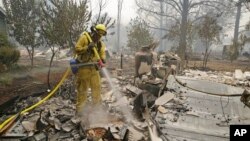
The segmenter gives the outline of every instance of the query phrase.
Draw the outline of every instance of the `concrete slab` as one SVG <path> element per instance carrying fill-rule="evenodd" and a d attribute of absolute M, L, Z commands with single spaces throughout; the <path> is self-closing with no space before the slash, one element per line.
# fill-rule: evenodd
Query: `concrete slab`
<path fill-rule="evenodd" d="M 127 90 L 137 95 L 141 94 L 143 91 L 140 89 L 136 87 L 131 85 L 127 85 L 126 88 Z"/>
<path fill-rule="evenodd" d="M 244 91 L 244 89 L 237 87 L 235 87 L 228 85 L 205 80 L 201 80 L 185 77 L 181 76 L 177 76 L 174 78 L 173 76 L 169 78 L 172 79 L 176 79 L 187 87 L 194 90 L 201 92 L 210 94 L 214 95 L 218 95 L 231 96 L 236 95 L 241 96 Z"/>
<path fill-rule="evenodd" d="M 240 100 L 240 96 L 243 92 L 243 89 L 221 84 L 198 80 L 190 79 L 183 77 L 178 77 L 180 81 L 184 83 L 188 86 L 200 90 L 198 91 L 194 90 L 186 87 L 177 82 L 173 76 L 169 76 L 168 81 L 167 88 L 172 91 L 174 91 L 180 95 L 186 97 L 183 104 L 188 110 L 188 112 L 181 112 L 175 109 L 169 109 L 169 112 L 165 114 L 158 112 L 155 119 L 159 125 L 161 130 L 165 136 L 174 140 L 184 139 L 187 140 L 196 141 L 200 140 L 205 141 L 225 141 L 229 140 L 229 126 L 233 124 L 250 124 L 250 108 L 244 106 L 244 105 Z M 171 113 L 173 117 L 174 116 L 178 115 L 176 121 L 172 121 L 167 117 L 171 117 Z M 225 96 L 215 95 L 211 94 L 212 92 L 227 95 Z M 174 103 L 171 100 L 167 105 Z M 232 95 L 237 93 L 239 96 Z M 164 106 L 167 108 L 168 110 L 168 106 Z"/>

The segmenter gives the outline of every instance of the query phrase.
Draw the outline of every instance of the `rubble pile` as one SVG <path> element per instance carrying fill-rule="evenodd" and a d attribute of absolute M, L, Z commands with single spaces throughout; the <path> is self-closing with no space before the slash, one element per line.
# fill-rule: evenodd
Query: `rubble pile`
<path fill-rule="evenodd" d="M 102 77 L 102 98 L 103 102 L 101 107 L 86 106 L 87 113 L 80 116 L 75 116 L 75 101 L 76 95 L 73 80 L 74 78 L 67 80 L 59 90 L 56 95 L 29 113 L 22 116 L 4 135 L 5 138 L 19 138 L 38 141 L 45 140 L 54 140 L 111 141 L 143 141 L 148 140 L 171 141 L 188 140 L 220 141 L 229 139 L 229 125 L 234 124 L 246 124 L 250 122 L 250 109 L 245 104 L 249 102 L 250 94 L 246 88 L 250 86 L 249 81 L 250 77 L 248 72 L 243 72 L 235 69 L 235 73 L 227 72 L 208 72 L 196 70 L 184 70 L 182 74 L 170 73 L 166 73 L 170 70 L 178 71 L 179 63 L 180 60 L 174 56 L 168 58 L 165 53 L 162 62 L 161 69 L 151 70 L 156 72 L 145 73 L 140 71 L 140 67 L 157 67 L 145 62 L 144 58 L 139 53 L 140 59 L 145 65 L 138 64 L 136 71 L 133 74 L 131 68 L 117 69 L 119 68 L 108 68 L 112 75 L 110 79 Z M 19 110 L 13 110 L 12 113 L 17 113 L 32 102 L 39 101 L 39 98 L 34 97 L 17 103 L 14 107 Z M 242 95 L 245 95 L 246 102 L 242 102 Z"/>
<path fill-rule="evenodd" d="M 122 77 L 118 75 L 117 78 L 111 78 L 115 86 L 115 91 L 110 91 L 109 83 L 106 78 L 102 78 L 102 97 L 103 101 L 102 108 L 94 108 L 89 111 L 87 119 L 83 116 L 75 116 L 76 107 L 75 106 L 75 101 L 76 95 L 73 83 L 73 78 L 66 81 L 56 94 L 56 95 L 38 107 L 37 107 L 29 113 L 26 113 L 18 119 L 15 123 L 1 138 L 9 139 L 12 138 L 24 140 L 34 140 L 38 141 L 45 140 L 95 140 L 117 141 L 122 140 L 132 141 L 137 140 L 146 140 L 147 136 L 147 131 L 145 126 L 143 130 L 137 131 L 134 126 L 137 122 L 132 113 L 132 105 L 130 104 L 133 99 L 124 86 L 131 82 L 133 77 L 129 76 L 124 76 Z M 36 97 L 28 97 L 30 98 L 16 101 L 13 109 L 9 109 L 9 113 L 17 113 L 39 101 L 42 98 Z M 1 122 L 3 122 L 10 115 L 2 116 Z M 89 124 L 84 123 L 88 119 Z M 90 96 L 88 100 L 91 100 Z"/>
<path fill-rule="evenodd" d="M 62 97 L 54 97 L 49 100 L 43 105 L 37 108 L 30 113 L 25 114 L 20 121 L 12 130 L 8 131 L 9 133 L 5 134 L 6 137 L 18 137 L 22 136 L 22 139 L 32 140 L 32 139 L 37 141 L 44 140 L 47 138 L 50 140 L 54 139 L 59 140 L 77 140 L 98 138 L 102 138 L 106 140 L 120 140 L 125 138 L 125 133 L 128 134 L 125 127 L 125 123 L 114 123 L 106 124 L 107 128 L 102 127 L 85 127 L 81 122 L 81 117 L 75 117 L 75 107 L 74 103 L 70 100 L 62 99 Z M 103 118 L 102 116 L 98 118 Z"/>
<path fill-rule="evenodd" d="M 221 83 L 227 84 L 229 85 L 236 86 L 249 87 L 250 85 L 250 73 L 249 71 L 245 71 L 243 74 L 242 70 L 238 69 L 236 69 L 234 73 L 232 72 L 214 71 L 206 71 L 194 70 L 188 69 L 190 70 L 185 70 L 183 71 L 183 75 L 188 77 L 193 78 L 205 80 Z"/>

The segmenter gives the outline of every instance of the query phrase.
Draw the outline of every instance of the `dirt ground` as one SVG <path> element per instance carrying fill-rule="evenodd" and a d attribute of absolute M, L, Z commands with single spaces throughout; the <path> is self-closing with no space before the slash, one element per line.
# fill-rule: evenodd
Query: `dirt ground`
<path fill-rule="evenodd" d="M 30 64 L 30 60 L 26 57 L 22 57 L 19 61 L 17 67 L 16 68 L 6 72 L 0 73 L 0 109 L 1 111 L 1 106 L 7 101 L 11 100 L 12 103 L 14 99 L 26 97 L 36 94 L 38 95 L 42 94 L 46 92 L 48 88 L 47 80 L 48 68 L 49 61 L 44 59 L 45 58 L 35 58 L 34 62 L 34 66 L 31 70 Z M 52 87 L 61 79 L 63 73 L 66 69 L 66 67 L 63 67 L 65 62 L 55 62 L 52 68 L 50 78 L 50 83 Z"/>
<path fill-rule="evenodd" d="M 244 73 L 244 71 L 249 71 L 250 69 L 250 62 L 248 61 L 234 61 L 231 63 L 230 61 L 226 60 L 212 60 L 208 62 L 207 65 L 208 70 L 217 71 L 223 71 L 234 72 L 236 68 L 237 69 L 241 69 Z M 195 69 L 201 68 L 202 66 L 202 61 L 189 61 L 188 66 L 189 67 Z"/>
<path fill-rule="evenodd" d="M 9 72 L 0 73 L 0 106 L 6 102 L 17 97 L 26 97 L 30 95 L 37 94 L 42 94 L 46 92 L 48 88 L 47 81 L 47 75 L 49 63 L 49 60 L 45 60 L 44 58 L 35 58 L 34 63 L 35 64 L 33 69 L 30 69 L 30 60 L 26 57 L 22 57 L 17 65 L 19 66 L 17 70 L 13 70 Z M 226 71 L 234 72 L 235 69 L 240 69 L 244 71 L 250 70 L 249 62 L 242 62 L 236 61 L 232 63 L 230 61 L 218 60 L 208 61 L 208 66 L 209 70 Z M 64 72 L 69 65 L 67 60 L 63 61 L 55 61 L 52 68 L 50 81 L 52 88 L 61 78 Z M 123 68 L 122 72 L 126 75 L 134 75 L 134 58 L 123 58 Z M 121 67 L 120 58 L 110 58 L 107 64 L 107 68 L 110 70 L 120 69 Z M 190 68 L 196 69 L 201 67 L 202 63 L 201 61 L 189 61 L 188 66 Z"/>

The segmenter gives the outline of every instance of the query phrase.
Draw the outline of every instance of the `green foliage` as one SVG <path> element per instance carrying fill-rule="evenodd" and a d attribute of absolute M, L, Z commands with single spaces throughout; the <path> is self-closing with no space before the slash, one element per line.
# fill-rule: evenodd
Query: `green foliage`
<path fill-rule="evenodd" d="M 5 47 L 1 47 L 0 50 L 0 63 L 6 65 L 8 68 L 14 64 L 18 62 L 16 61 L 18 61 L 20 57 L 20 53 L 19 50 L 15 49 L 16 48 Z"/>
<path fill-rule="evenodd" d="M 213 42 L 214 43 L 215 43 L 220 41 L 219 34 L 221 28 L 217 23 L 216 19 L 212 17 L 208 16 L 205 16 L 205 17 L 199 28 L 199 29 L 198 33 L 201 39 L 205 45 L 206 48 L 209 48 Z"/>
<path fill-rule="evenodd" d="M 0 78 L 0 83 L 2 86 L 5 85 L 11 85 L 13 80 L 13 77 L 9 75 L 11 74 L 7 73 L 3 75 L 3 73 Z"/>
<path fill-rule="evenodd" d="M 233 43 L 228 47 L 223 49 L 223 52 L 224 58 L 229 59 L 230 59 L 231 63 L 234 60 L 236 60 L 240 54 L 241 50 L 242 51 L 245 44 L 250 42 L 250 38 L 249 36 L 245 36 L 247 35 L 243 33 L 242 34 L 241 33 L 237 42 L 234 42 L 234 40 L 230 41 Z M 250 32 L 250 21 L 246 24 L 245 29 L 245 31 L 248 32 Z M 249 58 L 248 54 L 246 52 L 243 54 L 244 56 Z"/>
<path fill-rule="evenodd" d="M 18 0 L 14 1 L 10 0 L 3 0 L 4 5 L 6 9 L 7 19 L 8 22 L 10 26 L 10 35 L 15 37 L 16 40 L 21 44 L 25 46 L 32 46 L 36 44 L 36 38 L 35 34 L 38 29 L 38 23 L 39 25 L 37 18 L 37 11 L 35 3 L 35 0 Z"/>
<path fill-rule="evenodd" d="M 242 33 L 240 36 L 240 42 L 241 42 L 243 46 L 247 43 L 250 43 L 250 36 L 248 35 L 247 37 L 244 33 L 244 36 Z M 249 20 L 245 27 L 246 32 L 250 33 L 250 22 Z"/>
<path fill-rule="evenodd" d="M 245 27 L 245 28 L 248 32 L 250 29 L 250 22 L 249 20 Z"/>
<path fill-rule="evenodd" d="M 0 34 L 0 48 L 3 47 L 8 47 L 15 48 L 16 46 L 15 45 L 10 43 L 8 40 L 7 36 L 3 34 Z"/>
<path fill-rule="evenodd" d="M 176 23 L 172 25 L 169 31 L 165 36 L 168 40 L 174 41 L 178 41 L 171 47 L 171 51 L 176 52 L 177 49 L 179 45 L 180 35 L 180 24 L 181 23 L 177 22 Z M 192 48 L 193 42 L 196 37 L 197 29 L 190 21 L 188 21 L 187 26 L 187 48 L 186 52 L 190 53 L 192 52 Z"/>
<path fill-rule="evenodd" d="M 41 27 L 41 36 L 42 34 L 44 40 L 50 45 L 58 45 L 62 47 L 66 46 L 70 47 L 74 47 L 74 42 L 76 42 L 79 36 L 87 27 L 87 23 L 89 22 L 91 15 L 92 14 L 88 11 L 87 0 L 80 0 L 79 3 L 75 1 L 63 0 L 49 0 L 41 2 L 41 17 L 40 22 L 43 23 Z"/>
<path fill-rule="evenodd" d="M 7 46 L 9 45 L 7 38 L 7 36 L 2 34 L 0 34 L 0 47 Z"/>
<path fill-rule="evenodd" d="M 205 16 L 205 17 L 199 28 L 199 29 L 198 33 L 202 41 L 205 46 L 205 49 L 203 62 L 203 66 L 205 69 L 207 64 L 208 58 L 211 52 L 210 48 L 213 42 L 214 43 L 218 43 L 220 40 L 219 35 L 219 31 L 220 33 L 221 28 L 217 23 L 216 19 L 212 17 L 208 16 Z"/>
<path fill-rule="evenodd" d="M 19 50 L 15 49 L 14 46 L 13 46 L 9 43 L 6 35 L 0 34 L 0 68 L 3 69 L 4 69 L 4 65 L 8 67 L 8 68 L 10 67 L 18 61 L 20 57 L 20 53 Z"/>
<path fill-rule="evenodd" d="M 243 43 L 241 41 L 237 41 L 239 42 L 236 42 L 231 45 L 230 44 L 229 50 L 227 56 L 228 54 L 231 62 L 232 62 L 232 61 L 237 59 L 240 53 L 240 48 L 244 47 L 243 46 Z"/>
<path fill-rule="evenodd" d="M 140 49 L 140 47 L 144 46 L 145 45 L 151 44 L 153 41 L 154 40 L 147 23 L 143 20 L 138 17 L 135 17 L 137 18 L 131 20 L 129 24 L 128 31 L 127 29 L 128 36 L 128 40 L 127 45 L 132 51 L 136 51 Z"/>
<path fill-rule="evenodd" d="M 37 1 L 35 0 L 14 0 L 16 1 L 10 0 L 3 0 L 3 3 L 6 10 L 6 17 L 9 28 L 9 35 L 14 37 L 16 40 L 18 42 L 25 47 L 29 54 L 29 57 L 31 61 L 31 66 L 33 66 L 34 48 L 38 47 L 40 44 L 40 39 L 38 34 L 39 28 L 39 10 L 37 10 Z"/>

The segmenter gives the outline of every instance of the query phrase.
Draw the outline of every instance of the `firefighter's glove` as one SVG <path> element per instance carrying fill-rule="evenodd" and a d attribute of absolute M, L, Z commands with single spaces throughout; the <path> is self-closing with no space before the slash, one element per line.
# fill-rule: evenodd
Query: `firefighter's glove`
<path fill-rule="evenodd" d="M 99 60 L 98 63 L 98 67 L 101 68 L 105 67 L 105 64 L 101 61 L 103 60 Z"/>
<path fill-rule="evenodd" d="M 88 50 L 92 50 L 95 46 L 95 44 L 96 43 L 93 42 L 89 43 L 88 48 Z"/>

